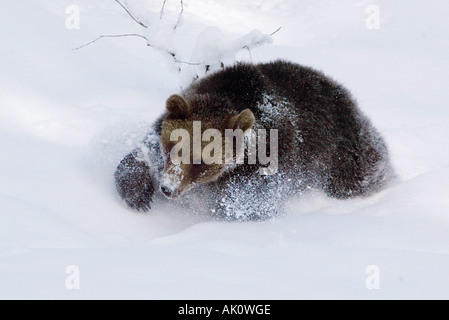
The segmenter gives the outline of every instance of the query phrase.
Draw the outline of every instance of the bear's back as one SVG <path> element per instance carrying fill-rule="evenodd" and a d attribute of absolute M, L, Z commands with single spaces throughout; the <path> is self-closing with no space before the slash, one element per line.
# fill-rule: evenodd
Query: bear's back
<path fill-rule="evenodd" d="M 367 194 L 383 187 L 390 178 L 392 170 L 389 163 L 387 148 L 382 138 L 370 121 L 360 110 L 348 90 L 323 73 L 308 67 L 282 60 L 255 65 L 249 64 L 238 64 L 216 73 L 194 84 L 188 91 L 195 94 L 206 94 L 219 96 L 229 100 L 233 109 L 238 112 L 248 108 L 254 113 L 257 122 L 267 129 L 279 129 L 279 143 L 280 167 L 294 167 L 305 173 L 310 183 L 321 186 L 328 194 L 338 197 Z M 282 110 L 281 117 L 278 110 Z"/>
<path fill-rule="evenodd" d="M 239 64 L 224 69 L 194 83 L 183 93 L 187 96 L 198 95 L 207 95 L 219 97 L 230 102 L 231 111 L 240 112 L 248 108 L 255 114 L 256 119 L 261 118 L 261 107 L 265 104 L 268 97 L 289 102 L 292 108 L 292 112 L 299 116 L 309 125 L 313 125 L 316 119 L 325 119 L 325 124 L 335 126 L 329 131 L 339 130 L 343 128 L 357 127 L 358 120 L 356 116 L 359 112 L 349 92 L 343 87 L 322 73 L 310 68 L 286 61 L 279 60 L 274 62 L 255 65 L 249 64 Z M 324 124 L 320 121 L 319 127 Z"/>
<path fill-rule="evenodd" d="M 256 106 L 263 101 L 263 95 L 266 89 L 266 84 L 260 72 L 256 66 L 248 64 L 238 64 L 234 66 L 226 68 L 192 84 L 184 93 L 187 97 L 194 94 L 205 95 L 210 95 L 220 97 L 228 100 L 235 112 L 240 112 L 248 108 L 253 112 L 257 111 Z"/>

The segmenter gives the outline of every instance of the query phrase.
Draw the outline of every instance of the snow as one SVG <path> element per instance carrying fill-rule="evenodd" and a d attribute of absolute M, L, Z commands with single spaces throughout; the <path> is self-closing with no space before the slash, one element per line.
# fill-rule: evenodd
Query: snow
<path fill-rule="evenodd" d="M 313 0 L 185 1 L 183 24 L 166 46 L 176 44 L 181 59 L 192 58 L 198 35 L 207 28 L 217 27 L 226 39 L 239 39 L 256 29 L 267 35 L 283 26 L 273 37 L 275 43 L 237 54 L 237 59 L 256 62 L 284 58 L 322 70 L 349 88 L 388 143 L 398 180 L 388 189 L 370 198 L 339 201 L 314 192 L 288 204 L 287 214 L 266 222 L 236 223 L 214 221 L 206 216 L 191 213 L 166 203 L 155 205 L 147 216 L 125 208 L 115 192 L 112 175 L 120 159 L 143 139 L 150 124 L 162 112 L 167 98 L 178 91 L 183 80 L 170 67 L 167 58 L 137 37 L 101 40 L 80 50 L 71 50 L 104 34 L 141 33 L 142 29 L 113 1 L 61 0 L 23 0 L 4 2 L 0 14 L 0 143 L 3 153 L 0 162 L 0 298 L 77 299 L 115 298 L 184 299 L 294 299 L 309 298 L 388 299 L 449 299 L 449 127 L 449 96 L 446 88 L 449 71 L 449 25 L 445 14 L 449 8 L 448 1 L 411 1 Z M 380 10 L 380 30 L 368 30 L 365 26 L 368 5 L 377 5 Z M 80 6 L 80 30 L 68 30 L 66 8 L 71 5 Z M 135 12 L 160 11 L 161 1 L 129 1 Z M 380 290 L 369 290 L 366 286 L 370 266 L 378 266 Z M 65 282 L 72 275 L 70 265 L 79 267 L 79 289 L 69 290 Z M 169 22 L 176 23 L 179 11 L 176 2 L 168 1 L 165 13 Z M 207 59 L 213 53 L 202 51 Z"/>

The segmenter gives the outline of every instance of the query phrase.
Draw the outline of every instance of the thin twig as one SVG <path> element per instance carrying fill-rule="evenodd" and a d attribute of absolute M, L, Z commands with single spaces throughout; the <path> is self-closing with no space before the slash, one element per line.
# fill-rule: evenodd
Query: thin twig
<path fill-rule="evenodd" d="M 251 51 L 249 47 L 245 45 L 243 48 L 243 49 L 247 49 L 248 51 L 251 62 L 252 63 L 253 62 L 252 55 Z"/>
<path fill-rule="evenodd" d="M 143 23 L 139 20 L 128 10 L 126 6 L 122 4 L 119 0 L 115 0 L 128 14 L 132 19 L 140 25 L 145 28 L 148 28 L 148 26 Z"/>
<path fill-rule="evenodd" d="M 173 59 L 175 63 L 191 65 L 203 65 L 200 63 L 189 62 L 177 59 L 176 54 L 170 51 L 165 50 L 161 48 L 153 46 L 152 44 L 148 43 L 148 38 L 142 35 L 138 34 L 121 34 L 119 35 L 102 35 L 97 38 L 96 39 L 76 48 L 71 49 L 74 50 L 78 50 L 90 45 L 104 38 L 109 38 L 130 37 L 138 37 L 143 39 L 147 41 L 147 46 L 151 47 L 162 52 L 169 54 Z"/>
<path fill-rule="evenodd" d="M 268 35 L 270 37 L 272 36 L 281 30 L 282 27 L 279 27 L 277 30 Z M 255 43 L 257 44 L 255 45 L 259 46 L 265 42 L 262 41 L 260 41 Z M 242 48 L 245 49 L 245 47 L 248 47 L 246 46 Z"/>
<path fill-rule="evenodd" d="M 282 26 L 280 26 L 277 30 L 271 33 L 270 36 L 272 36 L 281 30 Z"/>
<path fill-rule="evenodd" d="M 180 0 L 181 8 L 181 10 L 178 16 L 178 18 L 177 22 L 174 27 L 174 29 L 175 31 L 178 27 L 180 23 L 182 15 L 184 11 L 184 5 L 183 0 Z"/>
<path fill-rule="evenodd" d="M 164 11 L 167 0 L 164 0 L 162 6 L 160 13 L 160 20 L 162 20 L 164 13 Z"/>
<path fill-rule="evenodd" d="M 102 35 L 97 38 L 96 39 L 85 44 L 79 47 L 71 49 L 74 50 L 78 50 L 94 43 L 101 39 L 105 38 L 109 38 L 128 37 L 139 37 L 145 39 L 147 42 L 148 40 L 146 37 L 139 34 L 122 34 L 118 35 Z"/>
<path fill-rule="evenodd" d="M 185 61 L 179 60 L 176 58 L 176 54 L 175 53 L 170 51 L 166 51 L 169 55 L 173 57 L 174 61 L 174 62 L 182 64 L 193 65 L 203 65 L 200 63 L 187 62 Z M 149 46 L 151 46 L 150 43 Z"/>
<path fill-rule="evenodd" d="M 174 59 L 176 63 L 191 65 L 194 66 L 204 65 L 200 63 L 185 62 L 187 61 L 185 61 L 179 60 L 175 58 Z"/>
<path fill-rule="evenodd" d="M 241 50 L 245 49 L 248 50 L 251 61 L 252 61 L 252 57 L 251 48 L 250 49 L 249 45 L 244 45 L 241 49 Z M 281 30 L 282 27 L 279 27 L 277 30 L 268 35 L 264 35 L 267 37 L 271 37 L 272 36 Z M 255 43 L 256 47 L 261 45 L 265 43 L 265 41 L 259 41 Z"/>
<path fill-rule="evenodd" d="M 181 8 L 180 13 L 179 13 L 177 21 L 173 28 L 175 30 L 179 27 L 181 20 L 182 15 L 184 11 L 184 4 L 183 0 L 180 0 L 180 4 Z M 163 18 L 164 13 L 166 4 L 168 0 L 164 0 L 162 6 L 160 13 L 160 20 L 164 19 Z"/>

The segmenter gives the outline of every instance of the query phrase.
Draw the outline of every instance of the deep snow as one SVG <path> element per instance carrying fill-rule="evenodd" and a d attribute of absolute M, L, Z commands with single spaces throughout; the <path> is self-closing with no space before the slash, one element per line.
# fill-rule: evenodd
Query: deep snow
<path fill-rule="evenodd" d="M 389 144 L 398 179 L 390 188 L 370 198 L 341 201 L 326 198 L 321 194 L 311 194 L 289 204 L 287 215 L 266 222 L 240 223 L 217 222 L 161 203 L 145 216 L 123 207 L 114 190 L 112 174 L 119 160 L 145 135 L 148 125 L 161 113 L 167 97 L 178 91 L 182 82 L 165 57 L 145 45 L 141 38 L 104 39 L 77 51 L 71 50 L 104 34 L 134 33 L 142 31 L 114 1 L 23 0 L 3 2 L 0 13 L 0 142 L 2 153 L 0 165 L 0 298 L 107 298 L 200 299 L 399 298 L 449 298 L 449 95 L 446 88 L 449 71 L 449 24 L 446 17 L 449 7 L 448 1 L 407 1 L 317 0 L 185 1 L 184 23 L 174 40 L 184 60 L 194 58 L 196 36 L 208 26 L 218 27 L 228 39 L 237 39 L 256 28 L 268 34 L 282 26 L 281 31 L 274 35 L 274 43 L 251 51 L 253 62 L 284 58 L 323 70 L 349 88 Z M 381 15 L 380 31 L 365 28 L 366 7 L 371 4 L 379 5 Z M 74 4 L 81 9 L 80 30 L 66 30 L 66 7 Z M 365 269 L 373 264 L 380 269 L 380 290 L 367 290 Z M 80 290 L 68 290 L 66 267 L 76 265 L 80 271 Z M 177 19 L 176 1 L 166 10 L 168 18 Z M 158 11 L 161 1 L 151 0 L 148 7 Z M 250 58 L 248 52 L 243 51 L 237 56 L 247 62 Z"/>

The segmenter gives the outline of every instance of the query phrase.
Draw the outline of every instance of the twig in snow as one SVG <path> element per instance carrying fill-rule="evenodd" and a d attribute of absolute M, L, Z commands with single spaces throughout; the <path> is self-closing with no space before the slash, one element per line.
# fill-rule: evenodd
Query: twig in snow
<path fill-rule="evenodd" d="M 118 35 L 102 35 L 97 38 L 96 39 L 85 44 L 79 47 L 71 49 L 74 50 L 78 50 L 94 43 L 101 39 L 105 38 L 109 38 L 128 37 L 139 37 L 144 39 L 148 41 L 148 40 L 146 37 L 139 34 L 122 34 Z"/>
<path fill-rule="evenodd" d="M 138 34 L 121 34 L 117 35 L 102 35 L 97 38 L 96 39 L 76 48 L 71 49 L 74 50 L 78 50 L 90 45 L 104 38 L 109 38 L 130 37 L 139 37 L 147 41 L 147 46 L 151 47 L 164 53 L 168 54 L 173 58 L 174 62 L 179 64 L 194 65 L 201 65 L 201 63 L 197 63 L 184 61 L 177 59 L 176 54 L 173 52 L 169 51 L 156 47 L 149 43 L 148 42 L 148 38 L 142 35 Z"/>
<path fill-rule="evenodd" d="M 179 13 L 177 21 L 174 27 L 172 28 L 175 30 L 179 27 L 182 15 L 184 11 L 184 1 L 182 0 L 180 0 L 180 4 L 181 8 L 180 13 Z M 160 20 L 164 19 L 163 18 L 164 13 L 166 4 L 168 0 L 164 0 L 162 6 L 160 13 Z"/>
<path fill-rule="evenodd" d="M 138 19 L 128 10 L 126 6 L 122 4 L 119 0 L 115 0 L 128 14 L 134 21 L 140 25 L 145 28 L 148 28 L 148 26 L 143 23 Z M 164 5 L 165 3 L 166 0 L 164 1 Z"/>
<path fill-rule="evenodd" d="M 171 56 L 173 57 L 174 61 L 174 62 L 182 64 L 193 65 L 203 65 L 200 63 L 196 63 L 190 62 L 179 60 L 176 58 L 176 54 L 172 52 L 168 51 L 164 51 L 167 53 Z M 151 46 L 150 44 L 147 45 Z"/>
<path fill-rule="evenodd" d="M 245 49 L 249 50 L 248 51 L 251 62 L 253 62 L 252 55 L 250 48 L 246 45 L 242 48 Z"/>
<path fill-rule="evenodd" d="M 183 0 L 180 0 L 181 8 L 181 10 L 178 16 L 178 18 L 177 22 L 174 27 L 174 29 L 175 31 L 178 27 L 180 23 L 182 15 L 184 11 L 184 5 Z M 165 3 L 166 0 L 164 0 Z"/>
<path fill-rule="evenodd" d="M 280 26 L 277 30 L 271 33 L 270 36 L 272 36 L 281 30 L 282 26 Z"/>
<path fill-rule="evenodd" d="M 160 20 L 162 20 L 164 13 L 164 11 L 167 0 L 164 0 L 162 6 L 160 13 Z"/>

